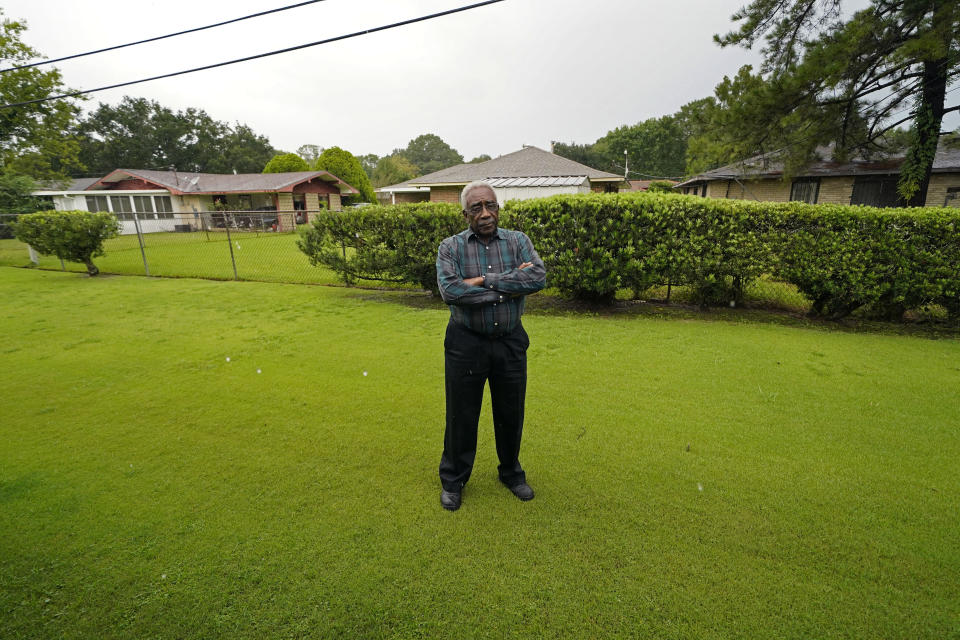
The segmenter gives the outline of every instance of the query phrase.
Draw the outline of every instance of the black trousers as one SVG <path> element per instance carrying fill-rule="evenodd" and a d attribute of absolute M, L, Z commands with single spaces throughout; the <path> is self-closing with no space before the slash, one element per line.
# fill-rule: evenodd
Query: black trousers
<path fill-rule="evenodd" d="M 459 492 L 470 478 L 476 455 L 479 419 L 485 382 L 489 381 L 490 386 L 496 448 L 499 461 L 498 472 L 500 480 L 510 487 L 525 481 L 525 474 L 518 459 L 523 428 L 526 382 L 526 353 L 530 340 L 521 324 L 509 334 L 497 337 L 491 337 L 476 333 L 452 321 L 448 325 L 444 342 L 445 359 L 446 423 L 443 452 L 439 468 L 441 484 L 445 490 Z"/>

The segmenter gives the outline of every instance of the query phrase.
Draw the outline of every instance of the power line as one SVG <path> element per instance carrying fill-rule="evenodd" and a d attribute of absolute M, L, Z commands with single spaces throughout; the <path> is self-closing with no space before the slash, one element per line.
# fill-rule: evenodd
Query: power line
<path fill-rule="evenodd" d="M 155 41 L 209 29 L 245 20 L 324 1 L 325 0 L 309 0 L 299 3 L 256 13 L 208 25 L 124 44 L 117 45 L 96 50 L 23 65 L 15 66 L 0 70 L 1 73 L 69 60 Z"/>
<path fill-rule="evenodd" d="M 186 74 L 202 71 L 280 54 L 339 41 L 420 22 L 461 12 L 505 1 L 503 0 L 485 0 L 485 1 L 457 8 L 402 21 L 331 38 L 278 50 L 223 62 L 171 73 L 106 86 L 88 90 L 77 91 L 28 101 L 0 105 L 0 109 L 12 108 L 83 95 Z"/>

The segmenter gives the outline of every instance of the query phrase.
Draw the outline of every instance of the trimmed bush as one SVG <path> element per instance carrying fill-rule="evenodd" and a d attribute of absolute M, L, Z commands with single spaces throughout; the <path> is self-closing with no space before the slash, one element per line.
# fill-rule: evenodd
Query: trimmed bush
<path fill-rule="evenodd" d="M 438 246 L 443 239 L 467 228 L 459 206 L 447 203 L 416 203 L 414 204 L 382 206 L 376 205 L 336 212 L 325 212 L 315 217 L 310 227 L 303 233 L 298 245 L 313 265 L 321 264 L 335 271 L 348 285 L 358 280 L 407 282 L 430 290 L 439 296 L 435 266 Z"/>
<path fill-rule="evenodd" d="M 758 203 L 659 193 L 561 195 L 542 199 L 508 202 L 501 213 L 500 226 L 520 230 L 529 235 L 547 267 L 548 284 L 567 296 L 602 303 L 611 302 L 619 289 L 628 288 L 637 296 L 653 285 L 683 285 L 690 288 L 700 306 L 741 302 L 745 287 L 764 273 L 793 284 L 812 301 L 812 314 L 839 319 L 859 309 L 872 316 L 896 321 L 907 310 L 937 303 L 955 317 L 960 314 L 960 212 L 946 208 L 890 209 L 796 203 Z M 335 270 L 348 283 L 361 280 L 408 282 L 437 292 L 435 266 L 437 246 L 445 238 L 467 227 L 456 204 L 421 203 L 408 205 L 376 206 L 318 216 L 299 244 L 313 264 L 323 264 Z"/>
<path fill-rule="evenodd" d="M 16 222 L 11 225 L 18 240 L 33 247 L 37 252 L 47 255 L 53 255 L 65 261 L 84 263 L 90 276 L 95 276 L 100 272 L 91 259 L 103 255 L 103 242 L 119 234 L 121 225 L 114 215 L 106 212 L 68 211 L 47 211 L 21 215 Z"/>
<path fill-rule="evenodd" d="M 516 227 L 530 236 L 548 268 L 548 283 L 565 294 L 577 298 L 609 302 L 619 288 L 631 288 L 636 295 L 655 284 L 686 284 L 693 288 L 696 301 L 703 305 L 741 299 L 744 284 L 769 268 L 772 261 L 770 240 L 773 232 L 770 213 L 764 207 L 745 203 L 658 193 L 590 194 L 562 196 L 509 203 L 507 210 Z"/>
<path fill-rule="evenodd" d="M 781 228 L 777 276 L 795 285 L 812 300 L 812 313 L 838 319 L 862 308 L 871 316 L 891 320 L 900 320 L 905 310 L 933 303 L 943 305 L 952 315 L 956 315 L 960 293 L 960 213 L 940 208 L 884 209 L 865 207 L 822 205 L 794 205 L 785 212 L 779 223 Z"/>

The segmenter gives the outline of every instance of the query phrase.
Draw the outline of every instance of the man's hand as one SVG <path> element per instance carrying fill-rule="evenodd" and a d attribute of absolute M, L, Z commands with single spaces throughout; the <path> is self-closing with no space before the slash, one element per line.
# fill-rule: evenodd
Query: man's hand
<path fill-rule="evenodd" d="M 522 270 L 533 266 L 533 262 L 524 262 L 517 267 L 518 270 Z"/>

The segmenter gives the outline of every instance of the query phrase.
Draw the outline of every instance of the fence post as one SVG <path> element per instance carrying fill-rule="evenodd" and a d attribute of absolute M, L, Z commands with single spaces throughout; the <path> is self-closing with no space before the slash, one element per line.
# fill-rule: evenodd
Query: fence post
<path fill-rule="evenodd" d="M 138 216 L 134 212 L 133 218 L 140 248 L 145 269 L 145 275 L 150 276 L 148 264 L 145 254 L 144 242 L 140 225 Z"/>
<path fill-rule="evenodd" d="M 239 280 L 236 266 L 232 240 L 230 233 L 230 220 L 233 216 L 228 217 L 225 213 L 224 220 L 224 224 L 226 229 L 232 265 L 235 277 L 235 280 Z"/>

